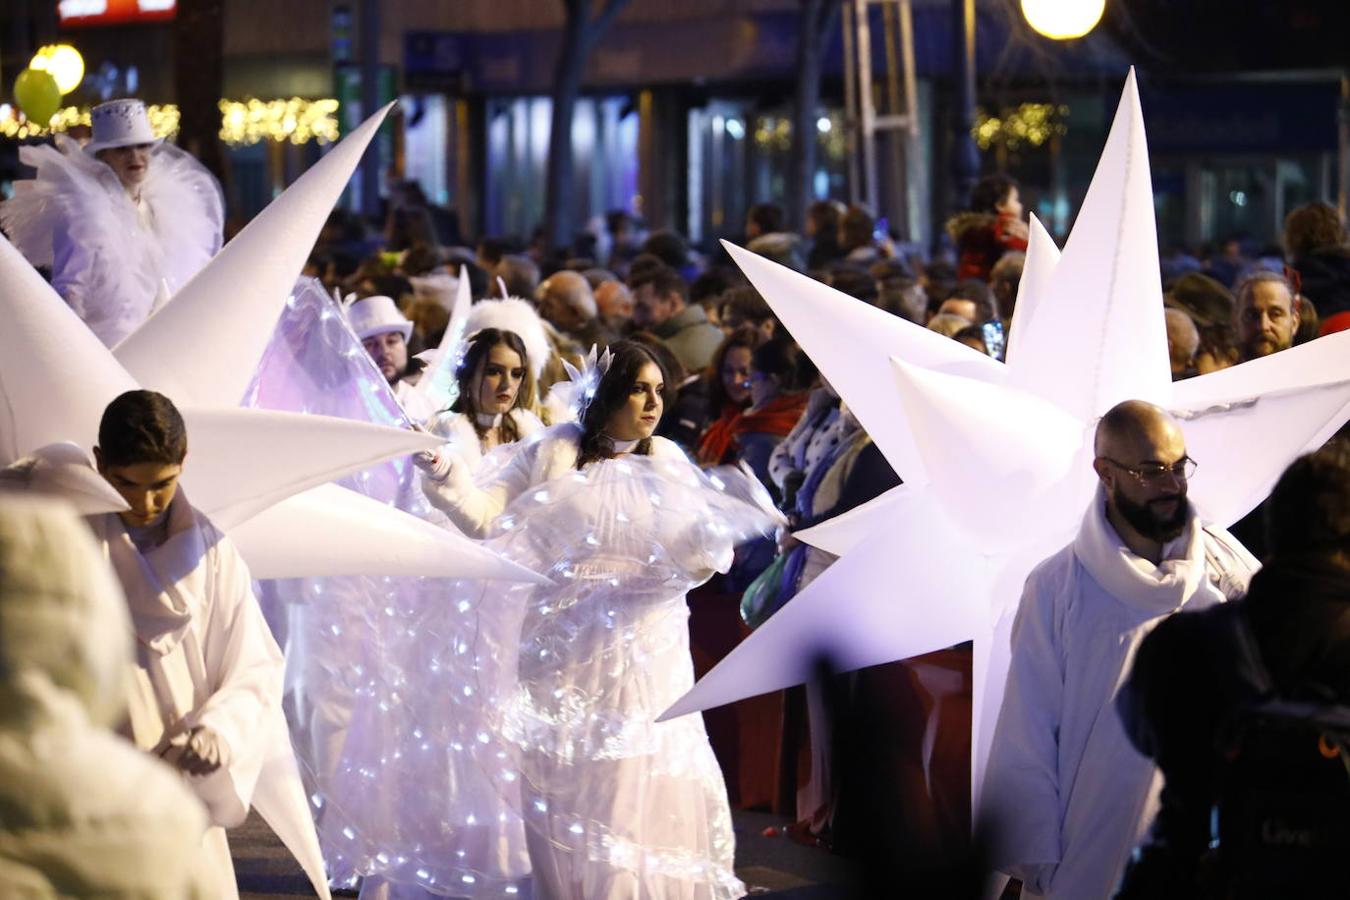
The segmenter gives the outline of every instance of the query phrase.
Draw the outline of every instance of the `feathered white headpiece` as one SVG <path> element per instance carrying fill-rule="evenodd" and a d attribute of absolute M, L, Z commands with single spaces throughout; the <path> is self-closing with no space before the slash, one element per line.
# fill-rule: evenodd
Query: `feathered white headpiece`
<path fill-rule="evenodd" d="M 594 398 L 601 380 L 610 367 L 613 356 L 608 348 L 597 357 L 597 347 L 593 344 L 579 369 L 563 359 L 563 365 L 569 377 L 567 396 L 565 400 L 572 421 L 580 422 L 584 416 L 587 408 Z M 555 393 L 559 386 L 554 386 Z"/>
<path fill-rule="evenodd" d="M 514 332 L 523 340 L 528 358 L 528 364 L 537 382 L 541 375 L 553 352 L 541 320 L 533 305 L 528 301 L 514 297 L 498 300 L 483 300 L 473 304 L 468 317 L 467 333 L 473 333 L 489 328 Z"/>

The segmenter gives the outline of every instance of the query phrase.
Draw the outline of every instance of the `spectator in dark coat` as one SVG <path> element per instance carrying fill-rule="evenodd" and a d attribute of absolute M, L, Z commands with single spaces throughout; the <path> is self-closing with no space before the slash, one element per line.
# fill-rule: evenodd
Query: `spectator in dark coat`
<path fill-rule="evenodd" d="M 1313 304 L 1320 318 L 1325 319 L 1339 312 L 1350 310 L 1350 240 L 1336 210 L 1325 203 L 1315 202 L 1294 209 L 1286 218 L 1284 232 L 1285 251 L 1291 267 L 1297 275 L 1296 289 Z"/>
<path fill-rule="evenodd" d="M 1143 642 L 1117 704 L 1128 735 L 1138 750 L 1156 761 L 1165 778 L 1160 810 L 1151 836 L 1127 871 L 1119 898 L 1184 898 L 1218 896 L 1205 881 L 1211 838 L 1211 819 L 1225 769 L 1225 731 L 1234 711 L 1244 704 L 1270 699 L 1242 646 L 1254 647 L 1254 656 L 1268 673 L 1276 696 L 1284 697 L 1316 690 L 1320 699 L 1350 705 L 1350 454 L 1344 444 L 1334 443 L 1294 462 L 1281 478 L 1270 500 L 1270 557 L 1244 599 L 1193 613 L 1183 612 L 1162 622 Z"/>

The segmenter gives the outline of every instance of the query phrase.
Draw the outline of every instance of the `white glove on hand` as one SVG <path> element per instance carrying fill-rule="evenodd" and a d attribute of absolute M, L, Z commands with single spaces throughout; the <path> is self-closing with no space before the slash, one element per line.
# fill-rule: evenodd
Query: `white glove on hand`
<path fill-rule="evenodd" d="M 222 736 L 205 726 L 197 726 L 188 733 L 185 741 L 172 743 L 163 755 L 165 761 L 187 773 L 196 776 L 209 775 L 228 763 L 229 759 L 229 748 Z"/>
<path fill-rule="evenodd" d="M 450 455 L 433 450 L 415 452 L 412 457 L 414 464 L 423 471 L 425 477 L 437 482 L 445 482 L 449 476 L 452 466 Z"/>

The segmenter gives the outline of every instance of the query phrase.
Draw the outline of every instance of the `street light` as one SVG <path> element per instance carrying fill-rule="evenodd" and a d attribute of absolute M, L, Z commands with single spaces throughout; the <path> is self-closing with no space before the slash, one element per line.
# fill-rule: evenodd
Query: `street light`
<path fill-rule="evenodd" d="M 54 79 L 62 95 L 68 94 L 80 84 L 85 72 L 85 65 L 81 54 L 72 46 L 64 44 L 42 46 L 30 61 L 29 67 L 36 70 L 47 71 Z"/>
<path fill-rule="evenodd" d="M 1034 30 L 1046 37 L 1057 40 L 1066 40 L 1082 37 L 1096 27 L 1104 12 L 1105 0 L 1020 0 L 1023 15 Z"/>

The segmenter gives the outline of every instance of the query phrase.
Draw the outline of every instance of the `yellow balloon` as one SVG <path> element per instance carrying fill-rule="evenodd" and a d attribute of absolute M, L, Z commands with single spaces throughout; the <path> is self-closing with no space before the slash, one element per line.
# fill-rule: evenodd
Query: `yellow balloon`
<path fill-rule="evenodd" d="M 74 47 L 67 44 L 42 46 L 30 62 L 30 68 L 49 72 L 55 79 L 61 94 L 68 94 L 80 84 L 85 73 L 85 65 L 82 56 Z"/>
<path fill-rule="evenodd" d="M 61 106 L 61 93 L 54 77 L 48 72 L 28 68 L 19 74 L 14 83 L 14 96 L 17 104 L 30 121 L 44 128 L 48 126 L 53 116 Z"/>
<path fill-rule="evenodd" d="M 1073 39 L 1084 36 L 1098 24 L 1104 12 L 1105 0 L 1021 0 L 1021 7 L 1024 16 L 1033 29 L 1048 38 L 1059 40 Z"/>

